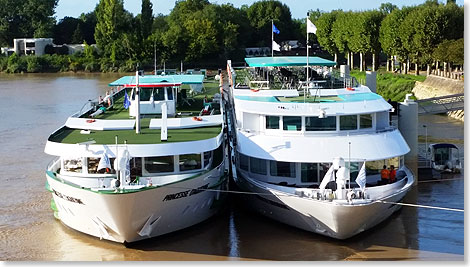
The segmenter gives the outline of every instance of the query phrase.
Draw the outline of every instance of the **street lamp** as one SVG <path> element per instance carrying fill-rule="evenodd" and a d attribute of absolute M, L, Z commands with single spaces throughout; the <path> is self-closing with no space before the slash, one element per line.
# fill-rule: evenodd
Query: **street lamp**
<path fill-rule="evenodd" d="M 428 150 L 427 139 L 428 135 L 427 130 L 427 125 L 423 125 L 423 127 L 425 130 L 425 158 L 427 163 L 428 161 L 428 153 L 427 155 Z"/>

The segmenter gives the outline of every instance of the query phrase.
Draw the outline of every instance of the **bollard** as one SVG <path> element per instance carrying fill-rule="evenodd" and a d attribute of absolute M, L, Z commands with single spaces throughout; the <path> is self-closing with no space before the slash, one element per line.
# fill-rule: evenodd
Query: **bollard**
<path fill-rule="evenodd" d="M 415 176 L 414 185 L 418 184 L 417 183 L 418 177 L 418 104 L 414 100 L 410 99 L 411 94 L 407 94 L 404 102 L 399 103 L 399 108 L 398 127 L 405 140 L 410 148 L 410 152 L 406 154 L 404 158 L 406 166 L 412 171 Z"/>

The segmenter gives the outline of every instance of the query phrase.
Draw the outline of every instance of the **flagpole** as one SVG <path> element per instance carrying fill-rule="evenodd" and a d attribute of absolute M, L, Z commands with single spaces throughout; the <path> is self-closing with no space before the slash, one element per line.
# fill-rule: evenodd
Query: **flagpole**
<path fill-rule="evenodd" d="M 348 169 L 349 175 L 349 190 L 351 187 L 350 183 L 351 177 L 350 178 L 351 169 L 350 171 L 351 163 L 351 142 L 349 142 L 348 145 L 348 152 L 349 162 L 348 166 L 349 165 Z"/>
<path fill-rule="evenodd" d="M 272 36 L 272 58 L 274 54 L 274 46 L 273 48 L 274 44 L 274 30 L 273 19 L 272 21 L 272 26 L 271 30 Z"/>
<path fill-rule="evenodd" d="M 136 134 L 140 134 L 140 100 L 139 83 L 139 72 L 137 69 L 136 74 L 136 105 L 137 103 L 136 110 Z"/>
<path fill-rule="evenodd" d="M 307 71 L 306 78 L 307 78 L 306 82 L 307 89 L 304 88 L 304 104 L 306 101 L 306 91 L 308 91 L 309 79 L 309 44 L 308 46 L 309 40 L 308 23 L 309 12 L 307 12 L 306 24 L 307 26 L 307 37 L 306 41 L 307 53 Z"/>

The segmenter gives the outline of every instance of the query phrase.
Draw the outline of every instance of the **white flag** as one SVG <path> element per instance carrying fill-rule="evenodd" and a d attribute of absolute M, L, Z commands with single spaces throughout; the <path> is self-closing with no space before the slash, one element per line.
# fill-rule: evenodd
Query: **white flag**
<path fill-rule="evenodd" d="M 310 20 L 311 19 L 307 18 L 307 33 L 312 33 L 316 34 L 317 28 Z"/>
<path fill-rule="evenodd" d="M 321 183 L 319 187 L 319 189 L 323 190 L 330 181 L 334 181 L 335 180 L 334 173 L 334 169 L 333 165 L 332 165 L 327 172 L 323 178 Z"/>
<path fill-rule="evenodd" d="M 279 44 L 278 44 L 274 41 L 273 40 L 272 46 L 272 50 L 275 51 L 280 51 L 280 47 Z"/>
<path fill-rule="evenodd" d="M 366 162 L 364 162 L 361 168 L 355 181 L 360 187 L 362 191 L 363 189 L 364 191 L 366 184 L 366 173 L 365 168 Z"/>
<path fill-rule="evenodd" d="M 110 161 L 106 153 L 103 153 L 101 156 L 101 158 L 98 165 L 97 170 L 99 170 L 107 168 L 111 169 L 111 166 Z"/>

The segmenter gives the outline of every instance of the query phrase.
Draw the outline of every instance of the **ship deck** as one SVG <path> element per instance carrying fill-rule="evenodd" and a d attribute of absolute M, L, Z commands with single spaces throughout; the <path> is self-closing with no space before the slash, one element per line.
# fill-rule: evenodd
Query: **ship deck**
<path fill-rule="evenodd" d="M 49 137 L 49 141 L 58 143 L 73 144 L 93 141 L 97 144 L 114 144 L 116 135 L 120 143 L 127 139 L 127 144 L 153 144 L 179 142 L 187 142 L 210 139 L 219 135 L 222 130 L 222 125 L 212 126 L 204 126 L 195 128 L 179 129 L 168 129 L 167 141 L 161 141 L 161 129 L 149 129 L 151 119 L 161 118 L 161 114 L 143 115 L 140 121 L 141 125 L 141 134 L 136 134 L 135 128 L 127 130 L 89 130 L 89 134 L 82 134 L 82 129 L 75 129 L 64 126 Z M 211 96 L 218 91 L 218 83 L 209 83 L 204 85 L 206 89 L 204 93 L 194 96 L 190 106 L 186 104 L 177 108 L 177 117 L 181 118 L 188 117 L 198 116 L 199 113 L 203 106 L 203 99 L 205 95 Z M 105 112 L 92 118 L 98 120 L 134 120 L 135 118 L 129 116 L 129 111 L 123 107 L 124 95 L 120 94 L 114 101 L 113 107 Z M 85 113 L 79 118 L 88 118 L 89 113 Z"/>

